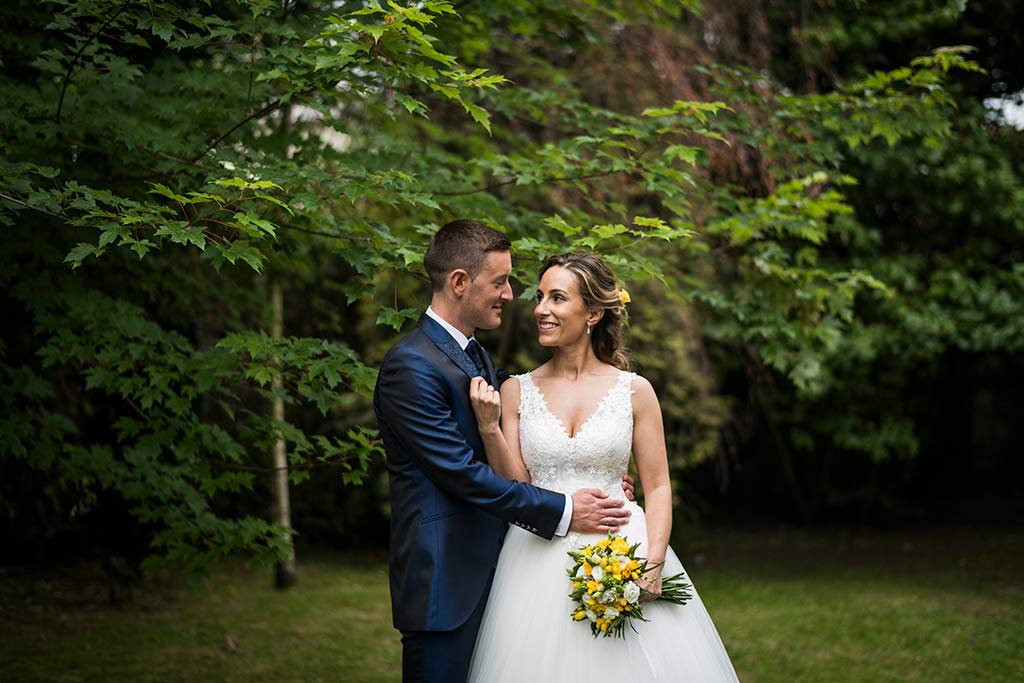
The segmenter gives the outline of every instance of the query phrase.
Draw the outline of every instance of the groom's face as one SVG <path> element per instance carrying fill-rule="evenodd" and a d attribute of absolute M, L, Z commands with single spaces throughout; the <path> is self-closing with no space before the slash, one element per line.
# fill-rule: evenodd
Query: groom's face
<path fill-rule="evenodd" d="M 514 298 L 509 280 L 511 272 L 511 257 L 508 251 L 488 252 L 482 270 L 468 283 L 463 300 L 463 320 L 475 329 L 494 329 L 500 326 L 503 306 Z"/>

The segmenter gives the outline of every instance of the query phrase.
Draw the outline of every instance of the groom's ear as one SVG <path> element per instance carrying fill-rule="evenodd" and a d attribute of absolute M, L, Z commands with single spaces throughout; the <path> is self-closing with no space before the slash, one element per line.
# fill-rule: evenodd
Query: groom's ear
<path fill-rule="evenodd" d="M 447 284 L 455 298 L 461 298 L 467 287 L 470 281 L 468 272 L 463 269 L 455 269 L 449 273 L 447 280 Z"/>

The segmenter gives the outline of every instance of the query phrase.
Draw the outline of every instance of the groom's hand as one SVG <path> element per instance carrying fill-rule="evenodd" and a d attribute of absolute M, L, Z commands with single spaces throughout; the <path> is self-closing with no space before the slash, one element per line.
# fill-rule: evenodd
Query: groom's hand
<path fill-rule="evenodd" d="M 630 511 L 625 509 L 623 500 L 609 498 L 605 492 L 599 489 L 588 488 L 576 491 L 572 496 L 573 506 L 573 514 L 570 526 L 571 531 L 586 533 L 616 533 L 621 526 L 628 522 L 630 515 Z"/>

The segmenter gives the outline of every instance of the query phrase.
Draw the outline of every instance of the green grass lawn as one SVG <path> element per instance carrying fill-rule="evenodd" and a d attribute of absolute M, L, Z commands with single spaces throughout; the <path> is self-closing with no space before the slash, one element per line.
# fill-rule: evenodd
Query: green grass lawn
<path fill-rule="evenodd" d="M 703 533 L 675 544 L 715 621 L 743 683 L 1024 682 L 1024 534 L 961 531 L 906 534 Z M 286 593 L 271 589 L 269 572 L 234 564 L 199 586 L 156 584 L 139 589 L 128 607 L 108 607 L 104 591 L 81 568 L 36 579 L 33 600 L 26 597 L 23 575 L 1 574 L 0 682 L 43 681 L 148 681 L 201 683 L 207 681 L 394 682 L 400 680 L 400 644 L 391 626 L 384 561 L 351 565 L 338 555 L 301 559 L 300 586 Z"/>

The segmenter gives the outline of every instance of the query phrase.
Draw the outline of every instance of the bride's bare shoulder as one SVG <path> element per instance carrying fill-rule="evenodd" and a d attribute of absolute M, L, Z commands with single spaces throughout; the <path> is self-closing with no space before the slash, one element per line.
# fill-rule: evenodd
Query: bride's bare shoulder
<path fill-rule="evenodd" d="M 650 381 L 641 375 L 634 373 L 632 378 L 631 389 L 633 396 L 634 407 L 639 407 L 653 403 L 653 404 L 658 405 L 658 397 Z"/>
<path fill-rule="evenodd" d="M 634 372 L 635 373 L 630 373 L 632 376 L 632 388 L 635 390 L 654 391 L 653 386 L 648 379 L 641 375 Z"/>

